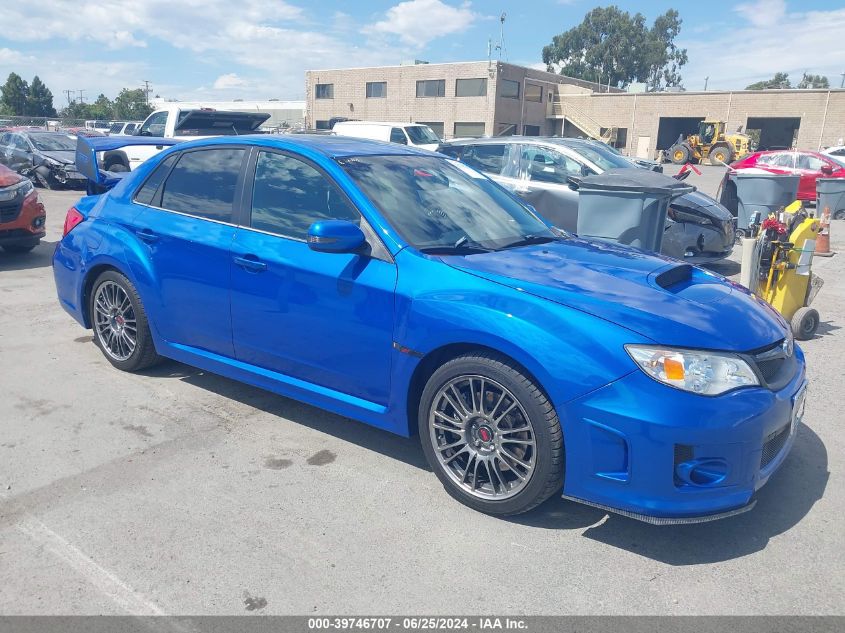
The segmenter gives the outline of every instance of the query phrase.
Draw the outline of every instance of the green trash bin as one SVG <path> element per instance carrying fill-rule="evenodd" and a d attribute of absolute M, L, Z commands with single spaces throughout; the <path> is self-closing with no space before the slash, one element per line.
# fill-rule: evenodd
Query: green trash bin
<path fill-rule="evenodd" d="M 602 239 L 636 247 L 647 251 L 660 252 L 669 204 L 673 198 L 692 192 L 695 188 L 678 180 L 653 171 L 635 169 L 617 168 L 581 179 L 578 184 L 579 197 L 578 204 L 577 234 L 582 237 Z"/>
<path fill-rule="evenodd" d="M 825 208 L 829 208 L 831 219 L 845 219 L 845 178 L 820 178 L 816 180 L 817 202 L 817 207 L 816 216 L 821 217 Z"/>

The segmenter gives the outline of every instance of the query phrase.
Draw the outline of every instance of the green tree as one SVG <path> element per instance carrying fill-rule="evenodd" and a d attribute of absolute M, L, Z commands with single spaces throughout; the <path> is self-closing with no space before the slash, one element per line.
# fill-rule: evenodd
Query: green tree
<path fill-rule="evenodd" d="M 27 97 L 27 109 L 26 114 L 33 116 L 44 117 L 51 117 L 56 116 L 56 111 L 53 104 L 53 94 L 41 80 L 37 75 L 33 79 L 30 85 Z"/>
<path fill-rule="evenodd" d="M 813 88 L 822 89 L 830 89 L 830 84 L 827 76 L 809 74 L 805 72 L 803 75 L 802 79 L 796 87 L 800 89 L 809 89 Z"/>
<path fill-rule="evenodd" d="M 749 85 L 744 89 L 749 90 L 757 90 L 774 89 L 778 88 L 787 89 L 792 87 L 787 72 L 777 72 L 772 79 L 759 81 Z"/>
<path fill-rule="evenodd" d="M 674 42 L 680 31 L 682 21 L 677 11 L 670 10 L 657 18 L 650 29 L 646 24 L 645 17 L 639 13 L 632 15 L 614 6 L 596 8 L 587 13 L 581 24 L 554 37 L 551 43 L 542 49 L 542 58 L 551 72 L 559 64 L 561 74 L 622 88 L 634 81 L 647 82 L 652 89 L 681 85 L 681 67 L 687 63 L 687 51 L 677 47 Z"/>
<path fill-rule="evenodd" d="M 145 93 L 143 89 L 131 89 L 123 88 L 113 102 L 114 110 L 114 118 L 122 120 L 139 121 L 143 120 L 152 112 L 152 108 L 147 103 Z"/>
<path fill-rule="evenodd" d="M 100 94 L 94 102 L 90 106 L 89 111 L 91 115 L 91 118 L 101 120 L 109 120 L 113 118 L 113 103 L 104 94 Z"/>
<path fill-rule="evenodd" d="M 26 114 L 27 106 L 27 99 L 29 91 L 29 86 L 20 76 L 13 72 L 9 74 L 5 84 L 0 89 L 0 102 L 14 115 L 22 115 Z"/>
<path fill-rule="evenodd" d="M 82 120 L 94 118 L 91 112 L 91 105 L 80 102 L 74 101 L 60 111 L 60 117 L 67 119 L 75 119 Z"/>

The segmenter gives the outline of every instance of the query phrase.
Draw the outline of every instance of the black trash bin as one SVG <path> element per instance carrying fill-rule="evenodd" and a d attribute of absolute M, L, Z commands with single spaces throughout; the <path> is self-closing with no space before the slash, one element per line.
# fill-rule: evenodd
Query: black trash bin
<path fill-rule="evenodd" d="M 825 208 L 829 208 L 831 219 L 845 219 L 845 178 L 820 178 L 816 180 L 817 202 L 817 207 L 816 217 L 821 217 Z"/>
<path fill-rule="evenodd" d="M 607 240 L 655 252 L 660 252 L 665 228 L 668 207 L 673 198 L 692 192 L 696 188 L 671 177 L 652 171 L 619 168 L 606 171 L 601 174 L 586 177 L 580 180 L 578 187 L 579 194 L 577 229 L 578 236 Z"/>
<path fill-rule="evenodd" d="M 754 214 L 760 211 L 761 218 L 765 219 L 771 213 L 781 210 L 796 200 L 800 176 L 789 174 L 774 174 L 763 171 L 743 170 L 739 171 L 729 171 L 719 201 L 737 217 L 737 231 L 747 232 Z"/>

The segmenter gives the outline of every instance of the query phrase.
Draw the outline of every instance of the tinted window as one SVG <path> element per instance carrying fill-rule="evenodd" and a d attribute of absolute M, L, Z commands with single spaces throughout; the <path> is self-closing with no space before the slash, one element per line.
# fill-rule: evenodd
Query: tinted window
<path fill-rule="evenodd" d="M 387 83 L 382 81 L 383 82 L 366 82 L 366 98 L 386 98 L 387 94 Z"/>
<path fill-rule="evenodd" d="M 445 96 L 445 80 L 424 80 L 416 82 L 416 97 L 441 97 Z"/>
<path fill-rule="evenodd" d="M 776 154 L 771 164 L 778 167 L 791 168 L 795 168 L 794 153 L 790 152 L 784 152 Z"/>
<path fill-rule="evenodd" d="M 161 206 L 166 209 L 204 218 L 225 222 L 232 222 L 233 206 L 237 182 L 245 150 L 241 149 L 210 149 L 183 153 L 163 187 Z"/>
<path fill-rule="evenodd" d="M 62 134 L 44 133 L 46 134 L 34 134 L 30 136 L 31 141 L 38 150 L 45 151 L 75 151 L 77 142 L 66 135 Z M 26 142 L 22 137 L 23 147 L 26 147 Z"/>
<path fill-rule="evenodd" d="M 505 157 L 507 146 L 503 144 L 484 144 L 467 146 L 464 151 L 462 157 L 463 162 L 480 171 L 492 174 L 500 174 L 505 164 Z"/>
<path fill-rule="evenodd" d="M 406 133 L 413 143 L 418 144 L 432 144 L 440 142 L 440 138 L 429 128 L 423 125 L 414 125 L 405 127 Z"/>
<path fill-rule="evenodd" d="M 540 136 L 540 126 L 532 125 L 523 125 L 523 134 L 526 136 Z"/>
<path fill-rule="evenodd" d="M 456 122 L 454 125 L 454 137 L 479 137 L 484 135 L 485 131 L 485 124 L 482 122 Z"/>
<path fill-rule="evenodd" d="M 567 176 L 581 176 L 581 169 L 578 163 L 560 153 L 550 149 L 537 147 L 526 147 L 522 153 L 523 164 L 529 179 L 536 182 L 544 182 L 556 184 L 567 184 Z"/>
<path fill-rule="evenodd" d="M 486 96 L 487 92 L 487 78 L 480 78 L 478 79 L 457 79 L 456 84 L 455 93 L 457 97 L 480 96 Z"/>
<path fill-rule="evenodd" d="M 390 134 L 390 142 L 402 144 L 407 144 L 407 140 L 403 131 L 399 128 L 392 128 Z"/>
<path fill-rule="evenodd" d="M 293 157 L 269 152 L 260 152 L 257 161 L 252 203 L 251 226 L 256 229 L 304 240 L 311 224 L 320 220 L 345 220 L 358 223 L 361 217 L 331 181 L 313 166 Z"/>
<path fill-rule="evenodd" d="M 501 80 L 501 86 L 500 93 L 502 97 L 518 99 L 520 95 L 520 87 L 519 82 L 510 80 L 504 80 L 505 79 Z"/>
<path fill-rule="evenodd" d="M 526 83 L 525 88 L 525 100 L 530 101 L 538 102 L 542 102 L 542 96 L 543 90 L 541 86 L 534 84 Z"/>
<path fill-rule="evenodd" d="M 459 159 L 464 146 L 458 145 L 446 145 L 440 147 L 437 151 L 450 157 L 455 159 Z"/>
<path fill-rule="evenodd" d="M 424 125 L 428 127 L 439 139 L 443 139 L 445 130 L 443 122 L 419 122 L 420 125 Z"/>
<path fill-rule="evenodd" d="M 333 90 L 333 84 L 316 84 L 315 91 L 315 99 L 334 99 Z"/>
<path fill-rule="evenodd" d="M 814 171 L 821 171 L 822 166 L 826 164 L 823 160 L 809 154 L 799 154 L 798 159 L 798 168 L 800 169 Z"/>
<path fill-rule="evenodd" d="M 158 167 L 152 172 L 145 182 L 136 193 L 134 198 L 136 202 L 149 205 L 154 204 L 154 200 L 158 189 L 161 183 L 168 173 L 170 169 L 177 159 L 180 154 L 173 154 L 160 163 Z"/>

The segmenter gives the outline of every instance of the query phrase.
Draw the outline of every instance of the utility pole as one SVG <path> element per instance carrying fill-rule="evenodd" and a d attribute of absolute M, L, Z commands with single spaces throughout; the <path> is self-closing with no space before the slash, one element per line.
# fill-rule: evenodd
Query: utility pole
<path fill-rule="evenodd" d="M 704 84 L 704 91 L 707 91 L 708 88 L 709 76 L 707 76 L 703 79 L 705 79 Z"/>
<path fill-rule="evenodd" d="M 149 105 L 149 97 L 150 93 L 152 90 L 150 86 L 150 81 L 146 80 L 143 81 L 144 85 L 144 91 L 146 100 L 146 104 Z"/>
<path fill-rule="evenodd" d="M 84 95 L 85 89 L 79 89 L 76 91 L 79 95 L 79 99 L 80 103 L 84 104 Z"/>
<path fill-rule="evenodd" d="M 841 73 L 842 78 L 842 82 L 841 83 L 840 88 L 845 88 L 845 72 Z"/>

